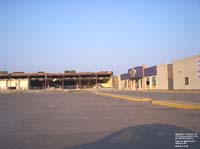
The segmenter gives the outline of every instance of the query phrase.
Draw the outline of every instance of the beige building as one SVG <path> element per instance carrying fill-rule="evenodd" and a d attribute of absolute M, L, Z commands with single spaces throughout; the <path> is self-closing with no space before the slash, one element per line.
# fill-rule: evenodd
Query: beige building
<path fill-rule="evenodd" d="M 0 92 L 2 90 L 6 90 L 7 88 L 7 80 L 5 78 L 4 80 L 0 80 Z"/>
<path fill-rule="evenodd" d="M 29 88 L 29 80 L 27 79 L 1 79 L 0 82 L 0 90 L 12 89 L 23 90 L 28 90 Z"/>
<path fill-rule="evenodd" d="M 117 76 L 113 76 L 113 88 L 116 89 L 122 89 L 123 86 L 121 85 L 125 83 L 122 83 L 121 76 L 115 75 Z"/>
<path fill-rule="evenodd" d="M 121 75 L 120 76 L 121 79 L 120 84 L 120 89 L 135 90 L 143 90 L 145 89 L 145 85 L 144 70 L 146 66 L 144 65 L 140 66 L 139 66 L 128 69 L 128 72 Z"/>
<path fill-rule="evenodd" d="M 173 64 L 173 75 L 174 89 L 177 90 L 199 90 L 200 88 L 200 55 L 196 55 L 198 56 L 195 56 L 179 60 L 174 61 Z"/>
<path fill-rule="evenodd" d="M 119 77 L 121 77 L 121 81 L 117 81 L 120 82 L 118 86 L 120 86 L 119 90 L 120 89 L 137 90 L 167 90 L 168 88 L 168 65 L 166 64 L 161 64 L 159 65 L 145 68 L 147 67 L 144 65 L 128 69 L 128 73 L 123 74 Z"/>
<path fill-rule="evenodd" d="M 11 79 L 7 81 L 7 85 L 9 85 L 6 87 L 11 88 L 16 88 L 18 90 L 28 90 L 29 88 L 29 80 L 27 79 Z"/>
<path fill-rule="evenodd" d="M 118 89 L 129 90 L 131 89 L 130 85 L 131 79 L 130 81 L 128 73 L 124 74 L 123 74 L 118 77 L 118 81 L 119 79 L 118 84 Z"/>
<path fill-rule="evenodd" d="M 156 66 L 145 68 L 147 69 L 144 69 L 145 86 L 145 90 L 167 90 L 168 88 L 168 79 L 167 64 L 161 64 Z"/>
<path fill-rule="evenodd" d="M 195 56 L 175 61 L 171 64 L 162 64 L 150 67 L 147 67 L 144 65 L 128 69 L 128 73 L 122 74 L 120 77 L 119 85 L 119 89 L 140 90 L 200 90 L 200 54 Z"/>

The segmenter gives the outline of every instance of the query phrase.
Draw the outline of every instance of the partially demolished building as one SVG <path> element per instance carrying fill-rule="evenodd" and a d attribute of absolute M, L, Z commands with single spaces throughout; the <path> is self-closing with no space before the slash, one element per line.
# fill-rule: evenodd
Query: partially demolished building
<path fill-rule="evenodd" d="M 14 89 L 19 90 L 40 89 L 45 89 L 53 87 L 56 88 L 71 89 L 75 89 L 79 88 L 81 89 L 85 88 L 89 88 L 108 87 L 106 88 L 112 87 L 112 80 L 113 72 L 109 71 L 95 72 L 81 72 L 69 71 L 65 71 L 65 73 L 48 73 L 44 72 L 32 73 L 17 72 L 9 73 L 4 71 L 0 73 L 0 90 Z"/>

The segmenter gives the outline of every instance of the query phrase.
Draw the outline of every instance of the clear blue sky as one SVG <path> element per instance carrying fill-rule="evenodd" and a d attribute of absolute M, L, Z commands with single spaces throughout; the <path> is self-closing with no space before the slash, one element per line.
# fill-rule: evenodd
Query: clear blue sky
<path fill-rule="evenodd" d="M 169 63 L 174 60 L 198 54 L 200 54 L 200 0 L 146 0 L 120 0 L 122 1 L 114 0 L 101 0 L 97 1 L 93 0 L 65 0 L 61 1 L 57 0 L 53 1 L 49 0 L 36 0 L 32 1 L 28 0 L 0 0 L 0 70 L 6 70 L 10 72 L 16 71 L 35 72 L 39 71 L 58 72 L 62 72 L 65 70 L 74 69 L 77 71 L 99 71 L 110 70 L 117 74 L 127 72 L 128 68 L 144 64 L 148 66 L 164 63 Z"/>

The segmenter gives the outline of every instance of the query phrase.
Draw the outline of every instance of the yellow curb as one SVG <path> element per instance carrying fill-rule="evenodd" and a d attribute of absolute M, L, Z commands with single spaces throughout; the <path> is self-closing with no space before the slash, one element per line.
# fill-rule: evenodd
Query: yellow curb
<path fill-rule="evenodd" d="M 196 105 L 186 104 L 176 103 L 164 101 L 158 101 L 160 100 L 154 101 L 153 99 L 152 104 L 155 105 L 156 105 L 168 107 L 181 109 L 194 110 L 200 110 L 200 105 Z"/>
<path fill-rule="evenodd" d="M 183 91 L 173 90 L 172 91 L 166 90 L 142 90 L 144 91 L 140 90 L 142 91 L 133 91 L 136 92 L 142 92 L 157 93 L 165 93 L 180 94 L 200 94 L 200 91 L 191 91 L 187 90 Z M 124 91 L 131 91 L 129 90 L 121 90 Z"/>
<path fill-rule="evenodd" d="M 152 105 L 156 105 L 163 106 L 167 107 L 180 109 L 193 110 L 200 110 L 200 105 L 185 104 L 170 102 L 157 100 L 153 100 L 150 98 L 141 98 L 126 96 L 113 94 L 92 92 L 94 94 L 98 95 L 111 97 L 119 99 L 131 101 L 142 102 L 151 102 Z"/>
<path fill-rule="evenodd" d="M 114 94 L 102 93 L 97 93 L 93 92 L 94 94 L 99 95 L 111 97 L 119 99 L 131 101 L 142 102 L 151 102 L 152 100 L 153 99 L 147 98 L 138 98 L 127 96 L 118 95 Z"/>

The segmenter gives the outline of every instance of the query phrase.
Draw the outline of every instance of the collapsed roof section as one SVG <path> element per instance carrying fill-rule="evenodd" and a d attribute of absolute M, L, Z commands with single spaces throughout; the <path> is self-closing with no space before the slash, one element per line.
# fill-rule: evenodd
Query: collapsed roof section
<path fill-rule="evenodd" d="M 48 76 L 55 77 L 53 76 L 58 77 L 74 77 L 72 76 L 76 77 L 81 76 L 79 77 L 84 76 L 84 77 L 97 76 L 112 76 L 113 74 L 113 72 L 109 71 L 102 71 L 98 72 L 76 72 L 60 73 L 49 73 L 45 72 L 33 73 L 15 72 L 11 73 L 4 74 L 6 73 L 2 73 L 1 72 L 0 77 L 41 77 Z"/>

